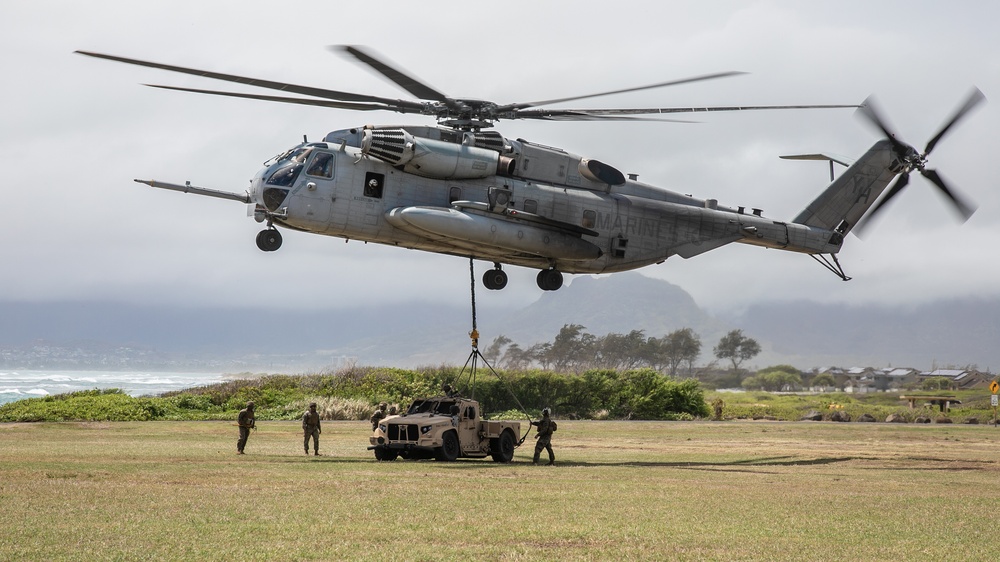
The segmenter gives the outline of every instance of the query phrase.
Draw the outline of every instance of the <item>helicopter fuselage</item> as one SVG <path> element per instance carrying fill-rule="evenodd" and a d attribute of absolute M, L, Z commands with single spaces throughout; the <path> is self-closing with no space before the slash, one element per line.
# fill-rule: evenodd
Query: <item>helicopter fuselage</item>
<path fill-rule="evenodd" d="M 256 219 L 297 230 L 495 262 L 569 273 L 598 273 L 624 271 L 663 261 L 676 254 L 686 258 L 735 242 L 813 254 L 836 254 L 844 238 L 836 230 L 764 218 L 761 211 L 720 206 L 713 199 L 699 199 L 628 179 L 611 166 L 557 149 L 520 140 L 511 141 L 494 132 L 466 132 L 437 127 L 367 127 L 334 131 L 321 142 L 303 143 L 273 159 L 251 180 Z"/>

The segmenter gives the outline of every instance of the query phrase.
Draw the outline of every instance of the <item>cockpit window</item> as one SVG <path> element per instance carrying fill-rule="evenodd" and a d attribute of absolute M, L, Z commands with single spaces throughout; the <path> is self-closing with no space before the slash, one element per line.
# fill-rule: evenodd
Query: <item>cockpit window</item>
<path fill-rule="evenodd" d="M 270 185 L 288 187 L 293 185 L 304 165 L 293 160 L 281 166 L 269 176 L 266 183 Z"/>
<path fill-rule="evenodd" d="M 314 150 L 310 147 L 300 147 L 291 150 L 278 157 L 273 170 L 267 178 L 266 183 L 274 186 L 291 187 L 301 172 L 307 159 Z"/>
<path fill-rule="evenodd" d="M 318 152 L 309 165 L 306 172 L 307 175 L 326 178 L 333 178 L 334 162 L 333 154 L 324 152 Z"/>

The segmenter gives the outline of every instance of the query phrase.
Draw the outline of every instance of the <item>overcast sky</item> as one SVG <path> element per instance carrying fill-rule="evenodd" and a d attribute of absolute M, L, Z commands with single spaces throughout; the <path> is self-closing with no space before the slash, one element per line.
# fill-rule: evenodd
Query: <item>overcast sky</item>
<path fill-rule="evenodd" d="M 1000 191 L 995 170 L 1000 92 L 1000 4 L 993 2 L 870 1 L 650 2 L 434 1 L 404 2 L 120 1 L 81 2 L 37 0 L 7 4 L 0 22 L 0 155 L 4 217 L 0 294 L 4 300 L 108 300 L 296 308 L 336 308 L 361 302 L 468 299 L 467 260 L 286 231 L 282 250 L 263 254 L 253 243 L 259 226 L 239 203 L 157 190 L 132 182 L 139 177 L 241 192 L 263 161 L 308 137 L 319 140 L 328 131 L 369 123 L 431 123 L 425 117 L 292 106 L 150 89 L 142 82 L 230 90 L 236 86 L 74 55 L 81 49 L 209 70 L 386 97 L 409 97 L 392 84 L 325 48 L 333 44 L 367 45 L 448 95 L 510 103 L 585 94 L 735 69 L 749 75 L 571 103 L 572 107 L 619 107 L 857 103 L 874 93 L 901 139 L 921 149 L 976 85 L 993 101 L 975 111 L 936 148 L 930 164 L 980 208 L 962 225 L 929 182 L 917 176 L 861 239 L 851 235 L 839 256 L 852 281 L 845 284 L 806 256 L 736 244 L 687 260 L 676 257 L 641 272 L 679 285 L 712 311 L 742 308 L 761 300 L 805 299 L 847 303 L 917 303 L 967 296 L 1000 297 Z M 496 129 L 510 138 L 523 138 L 605 161 L 647 182 L 733 206 L 760 207 L 768 217 L 790 221 L 828 183 L 826 164 L 779 160 L 778 155 L 825 151 L 857 159 L 879 137 L 849 110 L 707 114 L 698 124 L 500 122 Z M 477 290 L 481 303 L 520 307 L 539 297 L 534 271 L 510 266 L 510 284 L 501 292 Z"/>

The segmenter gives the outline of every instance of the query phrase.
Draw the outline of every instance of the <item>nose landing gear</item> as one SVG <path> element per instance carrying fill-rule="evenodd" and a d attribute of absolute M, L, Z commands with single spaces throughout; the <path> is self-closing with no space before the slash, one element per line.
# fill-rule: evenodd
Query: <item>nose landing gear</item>
<path fill-rule="evenodd" d="M 282 237 L 279 231 L 272 227 L 267 229 L 260 231 L 256 237 L 256 244 L 259 249 L 266 252 L 270 252 L 278 250 L 282 243 Z"/>

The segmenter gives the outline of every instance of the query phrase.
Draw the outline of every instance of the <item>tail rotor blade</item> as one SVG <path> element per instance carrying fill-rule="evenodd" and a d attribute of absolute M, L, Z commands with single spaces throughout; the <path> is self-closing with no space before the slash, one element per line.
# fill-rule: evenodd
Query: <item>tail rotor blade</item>
<path fill-rule="evenodd" d="M 866 119 L 882 132 L 887 139 L 891 142 L 896 153 L 903 157 L 909 150 L 909 146 L 898 140 L 895 135 L 887 125 L 879 110 L 874 96 L 868 96 L 856 113 Z"/>
<path fill-rule="evenodd" d="M 982 102 L 985 101 L 985 96 L 978 88 L 974 88 L 963 105 L 959 108 L 955 114 L 928 143 L 924 152 L 925 156 L 931 152 L 939 140 L 961 119 L 969 112 Z"/>
<path fill-rule="evenodd" d="M 885 204 L 894 197 L 908 184 L 909 178 L 909 173 L 902 173 L 896 181 L 888 190 L 885 195 L 859 222 L 855 229 L 860 233 L 864 232 L 866 226 L 873 217 L 884 208 Z"/>
<path fill-rule="evenodd" d="M 952 203 L 955 208 L 964 220 L 968 220 L 976 210 L 975 206 L 971 205 L 958 195 L 954 190 L 949 188 L 946 183 L 936 170 L 928 169 L 923 169 L 920 173 L 937 186 Z"/>

